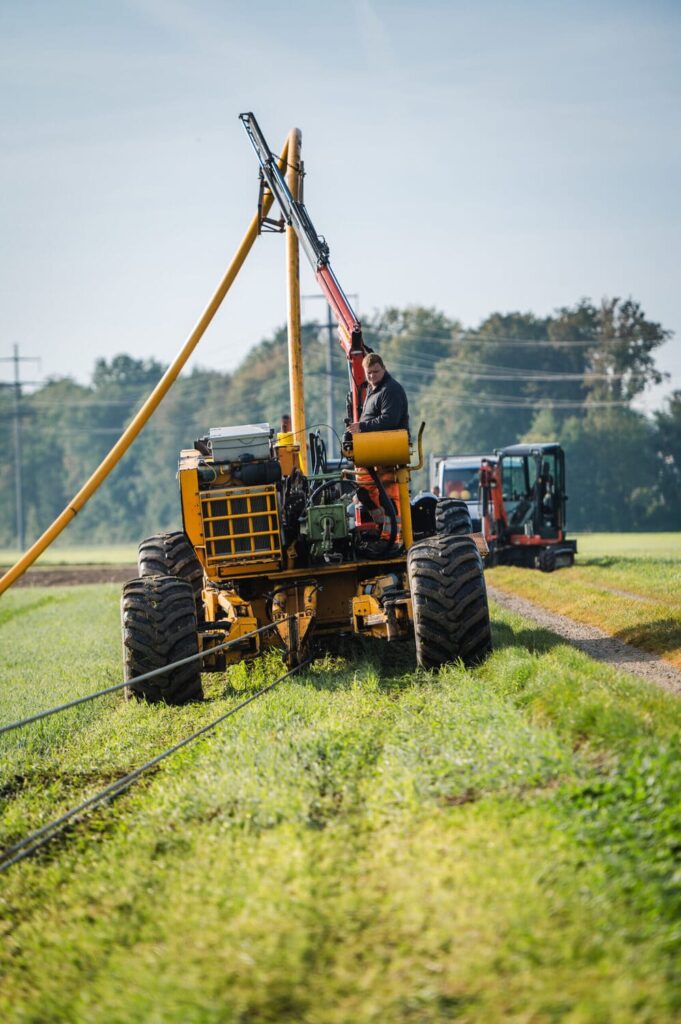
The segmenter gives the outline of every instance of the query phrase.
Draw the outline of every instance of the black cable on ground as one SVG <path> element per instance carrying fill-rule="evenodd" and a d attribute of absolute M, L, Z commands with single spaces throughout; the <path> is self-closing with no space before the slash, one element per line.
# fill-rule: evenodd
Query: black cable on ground
<path fill-rule="evenodd" d="M 269 692 L 280 683 L 309 664 L 312 659 L 307 659 L 208 724 L 119 779 L 52 821 L 41 827 L 0 853 L 0 873 L 22 860 L 30 856 L 57 835 L 71 821 L 85 811 L 108 799 L 113 799 L 123 792 L 146 771 L 189 743 L 210 731 L 222 722 L 261 696 Z"/>
<path fill-rule="evenodd" d="M 68 709 L 119 690 L 138 682 L 147 680 L 165 672 L 170 668 L 186 664 L 203 658 L 208 655 L 227 648 L 246 639 L 276 627 L 279 623 L 270 623 L 266 625 L 241 636 L 182 659 L 175 661 L 134 678 L 73 700 L 0 727 L 0 735 L 19 728 Z"/>

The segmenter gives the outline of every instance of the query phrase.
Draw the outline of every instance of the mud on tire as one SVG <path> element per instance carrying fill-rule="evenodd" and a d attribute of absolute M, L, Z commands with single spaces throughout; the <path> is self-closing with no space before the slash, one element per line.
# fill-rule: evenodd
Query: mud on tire
<path fill-rule="evenodd" d="M 436 533 L 454 536 L 470 535 L 473 531 L 471 516 L 466 501 L 459 499 L 439 498 L 435 510 L 435 517 Z"/>
<path fill-rule="evenodd" d="M 438 535 L 413 545 L 409 551 L 407 563 L 413 609 L 417 662 L 422 668 L 435 668 L 459 658 L 468 666 L 479 664 L 492 650 L 489 611 L 481 557 L 473 540 L 469 537 Z"/>
<path fill-rule="evenodd" d="M 190 583 L 177 577 L 162 575 L 132 580 L 125 584 L 121 600 L 121 616 L 124 662 L 124 679 L 131 684 L 126 689 L 127 694 L 153 702 L 180 705 L 202 697 L 200 665 L 199 660 L 169 670 L 141 683 L 134 683 L 135 677 L 198 653 L 198 639 L 194 597 Z"/>
<path fill-rule="evenodd" d="M 192 587 L 198 614 L 201 610 L 201 593 L 203 585 L 203 569 L 185 533 L 180 531 L 153 535 L 140 543 L 138 549 L 138 577 L 146 577 L 163 575 L 177 577 L 187 581 Z"/>

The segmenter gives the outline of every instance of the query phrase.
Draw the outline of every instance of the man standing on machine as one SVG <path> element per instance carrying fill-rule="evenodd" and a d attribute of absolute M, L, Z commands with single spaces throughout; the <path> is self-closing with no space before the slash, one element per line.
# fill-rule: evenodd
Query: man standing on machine
<path fill-rule="evenodd" d="M 364 357 L 363 366 L 369 386 L 359 421 L 349 424 L 348 429 L 351 434 L 391 430 L 409 430 L 408 400 L 403 388 L 387 371 L 380 355 L 372 351 Z M 381 537 L 384 541 L 390 536 L 390 527 L 378 488 L 366 470 L 357 470 L 357 480 L 371 504 L 360 502 L 360 508 L 365 508 L 371 519 L 381 530 Z M 398 546 L 402 543 L 401 528 L 401 513 L 399 501 L 399 491 L 394 472 L 379 472 L 385 494 L 392 504 L 397 521 L 395 542 Z"/>
<path fill-rule="evenodd" d="M 364 357 L 363 364 L 369 388 L 359 421 L 348 425 L 349 433 L 403 429 L 409 430 L 408 400 L 404 389 L 388 372 L 379 353 L 371 352 Z"/>

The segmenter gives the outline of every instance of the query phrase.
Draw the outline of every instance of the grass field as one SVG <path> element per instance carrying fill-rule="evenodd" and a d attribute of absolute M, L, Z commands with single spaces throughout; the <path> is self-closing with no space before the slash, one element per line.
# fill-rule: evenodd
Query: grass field
<path fill-rule="evenodd" d="M 588 562 L 595 558 L 619 558 L 650 559 L 666 562 L 681 562 L 681 532 L 660 532 L 656 533 L 589 533 L 577 534 L 578 548 L 578 562 Z"/>
<path fill-rule="evenodd" d="M 137 543 L 102 546 L 66 546 L 57 544 L 48 548 L 35 563 L 36 567 L 63 565 L 93 565 L 134 564 L 137 559 Z M 0 548 L 0 566 L 8 567 L 14 564 L 22 553 L 14 549 Z"/>
<path fill-rule="evenodd" d="M 578 556 L 576 567 L 550 574 L 504 566 L 487 572 L 489 582 L 503 590 L 521 595 L 543 606 L 579 621 L 600 627 L 610 634 L 660 656 L 681 667 L 681 533 L 673 534 L 599 534 L 578 536 Z"/>
<path fill-rule="evenodd" d="M 73 829 L 41 854 L 1 875 L 0 1018 L 9 1022 L 310 1022 L 608 1022 L 673 1022 L 681 1015 L 680 703 L 670 695 L 595 662 L 513 616 L 494 610 L 495 654 L 475 672 L 453 666 L 435 675 L 415 672 L 410 647 L 365 645 L 325 658 L 170 760 L 131 792 Z M 205 702 L 180 709 L 146 706 L 114 695 L 0 738 L 3 846 L 217 716 L 282 668 L 273 660 L 209 677 Z M 117 586 L 14 590 L 3 599 L 0 618 L 1 704 L 4 722 L 118 680 L 121 671 Z"/>
<path fill-rule="evenodd" d="M 598 558 L 652 558 L 657 560 L 681 562 L 681 533 L 656 533 L 616 534 L 610 533 L 578 534 L 579 554 L 577 559 L 581 562 Z M 134 564 L 137 557 L 137 543 L 110 545 L 67 545 L 61 539 L 45 551 L 36 562 L 36 566 Z M 0 548 L 0 567 L 14 564 L 22 553 L 16 549 Z"/>

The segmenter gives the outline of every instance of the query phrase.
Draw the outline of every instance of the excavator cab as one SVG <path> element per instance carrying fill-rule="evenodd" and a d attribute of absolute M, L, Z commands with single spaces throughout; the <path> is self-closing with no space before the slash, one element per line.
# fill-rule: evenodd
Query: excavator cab
<path fill-rule="evenodd" d="M 561 447 L 553 444 L 536 446 L 515 445 L 499 451 L 503 498 L 508 514 L 509 527 L 526 532 L 529 526 L 533 535 L 554 539 L 558 537 L 565 521 L 565 466 L 564 453 Z"/>
<path fill-rule="evenodd" d="M 491 550 L 488 564 L 513 564 L 539 568 L 545 571 L 574 564 L 576 541 L 565 539 L 566 507 L 564 450 L 555 442 L 534 444 L 518 444 L 496 450 L 497 466 L 485 461 L 481 473 L 481 503 L 486 537 Z"/>

